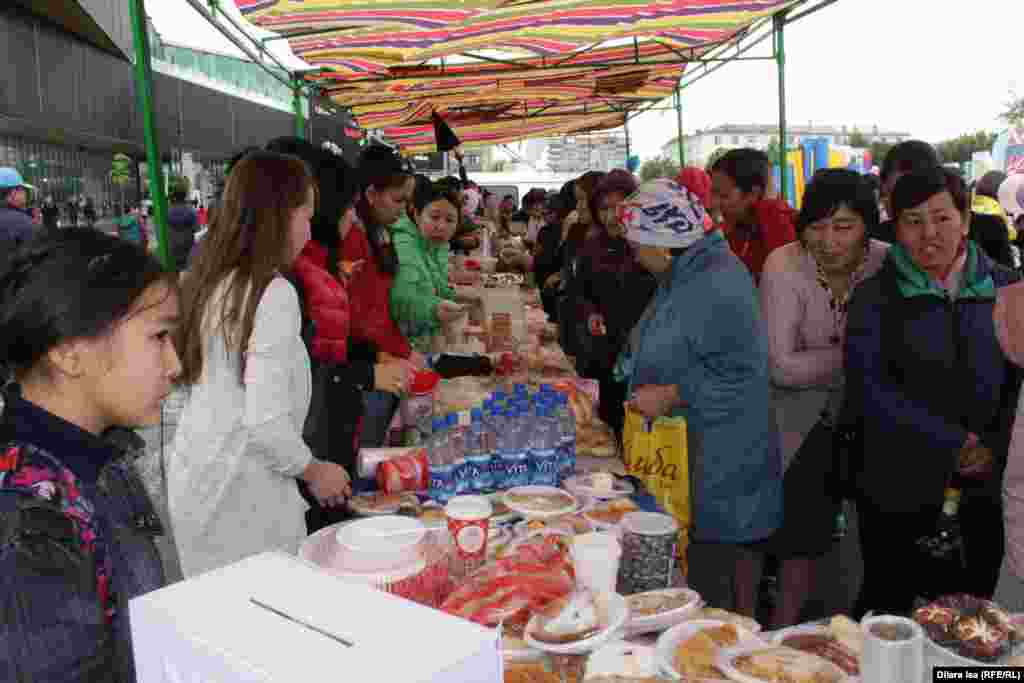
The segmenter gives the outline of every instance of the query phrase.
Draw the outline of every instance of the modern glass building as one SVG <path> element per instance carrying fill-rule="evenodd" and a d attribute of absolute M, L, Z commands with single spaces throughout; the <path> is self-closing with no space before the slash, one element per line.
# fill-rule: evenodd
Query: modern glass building
<path fill-rule="evenodd" d="M 37 200 L 52 196 L 59 204 L 85 194 L 98 208 L 111 207 L 124 195 L 126 200 L 136 204 L 145 196 L 144 151 L 141 117 L 136 104 L 132 66 L 133 49 L 127 8 L 123 2 L 108 0 L 66 0 L 56 3 L 33 0 L 0 2 L 0 63 L 5 65 L 0 82 L 0 165 L 16 166 L 39 191 Z M 246 146 L 260 146 L 275 137 L 295 134 L 291 91 L 256 64 L 240 59 L 169 44 L 150 28 L 154 68 L 154 99 L 158 137 L 167 171 L 187 175 L 204 198 L 221 180 L 224 161 Z M 344 112 L 324 117 L 315 106 L 308 136 L 316 145 L 328 140 L 352 156 L 358 151 L 355 141 L 344 132 L 354 125 Z M 109 178 L 114 153 L 121 152 L 135 160 L 133 180 L 124 188 L 113 185 Z"/>

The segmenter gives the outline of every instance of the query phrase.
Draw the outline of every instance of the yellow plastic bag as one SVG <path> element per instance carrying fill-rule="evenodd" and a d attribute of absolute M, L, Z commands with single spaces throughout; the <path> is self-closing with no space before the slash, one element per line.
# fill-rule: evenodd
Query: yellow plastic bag
<path fill-rule="evenodd" d="M 686 551 L 691 515 L 687 434 L 685 418 L 664 417 L 651 420 L 627 406 L 623 434 L 624 460 L 627 473 L 639 479 L 665 512 L 673 516 L 679 525 L 680 529 L 677 553 L 684 576 L 686 572 Z"/>

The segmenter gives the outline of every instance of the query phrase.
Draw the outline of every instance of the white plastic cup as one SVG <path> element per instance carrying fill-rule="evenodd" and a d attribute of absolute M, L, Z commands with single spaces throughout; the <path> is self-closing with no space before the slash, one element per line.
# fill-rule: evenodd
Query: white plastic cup
<path fill-rule="evenodd" d="M 861 623 L 864 644 L 860 659 L 861 680 L 883 683 L 915 682 L 924 680 L 924 632 L 920 625 L 910 619 L 892 615 L 879 615 L 865 618 Z"/>
<path fill-rule="evenodd" d="M 493 508 L 490 500 L 483 496 L 471 495 L 454 496 L 444 508 L 448 522 L 448 528 L 460 557 L 465 560 L 482 560 L 486 555 L 487 543 L 489 532 L 489 521 Z"/>
<path fill-rule="evenodd" d="M 622 548 L 614 534 L 605 532 L 592 532 L 576 536 L 573 540 L 571 548 L 571 555 L 574 567 L 577 587 L 588 589 L 595 593 L 615 593 Z"/>

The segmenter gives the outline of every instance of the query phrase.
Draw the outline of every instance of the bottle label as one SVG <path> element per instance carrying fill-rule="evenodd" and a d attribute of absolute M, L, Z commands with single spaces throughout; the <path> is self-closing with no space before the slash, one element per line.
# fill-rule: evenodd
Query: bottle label
<path fill-rule="evenodd" d="M 450 465 L 431 465 L 429 479 L 429 493 L 430 497 L 439 502 L 446 502 L 451 498 L 455 491 L 454 480 L 454 468 Z"/>
<path fill-rule="evenodd" d="M 468 463 L 471 468 L 471 487 L 474 491 L 481 492 L 492 488 L 493 484 L 493 465 L 491 456 L 486 454 L 474 456 L 468 459 Z"/>
<path fill-rule="evenodd" d="M 530 481 L 529 462 L 528 456 L 524 451 L 502 455 L 501 459 L 504 466 L 504 475 L 505 477 L 504 486 L 508 488 L 529 485 Z"/>
<path fill-rule="evenodd" d="M 556 486 L 558 482 L 559 468 L 559 464 L 558 452 L 553 449 L 543 449 L 532 452 L 532 462 L 531 483 L 535 485 Z"/>

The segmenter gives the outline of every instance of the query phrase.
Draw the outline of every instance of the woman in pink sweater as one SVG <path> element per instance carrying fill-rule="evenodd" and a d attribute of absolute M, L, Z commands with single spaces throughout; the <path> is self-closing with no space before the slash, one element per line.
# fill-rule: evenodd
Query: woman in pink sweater
<path fill-rule="evenodd" d="M 1024 611 L 1024 391 L 1021 391 L 1009 449 L 1003 482 L 1003 506 L 1006 542 L 1006 549 L 1001 573 L 994 597 L 996 602 L 1013 612 Z M 993 314 L 997 339 L 1008 359 L 1017 366 L 1024 367 L 1024 281 L 999 289 Z"/>
<path fill-rule="evenodd" d="M 889 245 L 867 237 L 878 223 L 878 210 L 871 186 L 854 171 L 831 169 L 817 173 L 807 189 L 796 226 L 798 240 L 774 250 L 765 261 L 760 290 L 763 315 L 768 335 L 774 410 L 780 433 L 784 468 L 784 523 L 771 541 L 771 551 L 780 561 L 780 597 L 772 617 L 773 627 L 789 626 L 799 621 L 801 612 L 816 583 L 818 559 L 832 548 L 834 524 L 841 503 L 840 496 L 828 486 L 833 459 L 835 426 L 843 393 L 843 349 L 847 306 L 856 286 L 879 270 Z"/>

